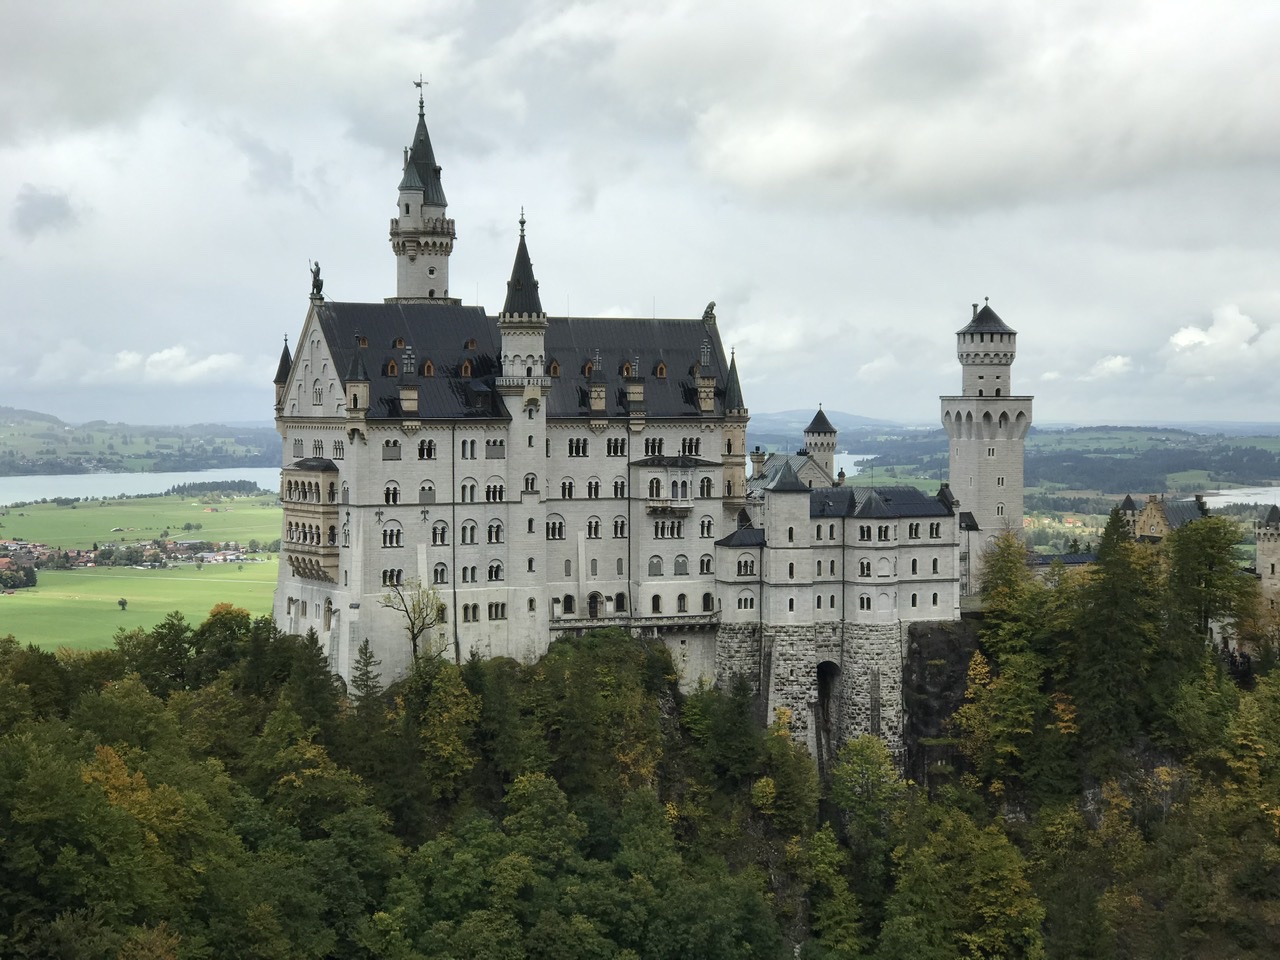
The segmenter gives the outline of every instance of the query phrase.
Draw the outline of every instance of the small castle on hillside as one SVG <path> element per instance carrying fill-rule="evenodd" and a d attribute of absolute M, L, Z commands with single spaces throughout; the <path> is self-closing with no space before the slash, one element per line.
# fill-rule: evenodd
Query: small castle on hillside
<path fill-rule="evenodd" d="M 734 357 L 725 355 L 713 303 L 700 315 L 669 319 L 558 317 L 544 311 L 522 214 L 503 307 L 495 316 L 450 296 L 449 267 L 456 239 L 420 96 L 412 145 L 406 150 L 389 231 L 397 278 L 396 294 L 377 304 L 326 300 L 317 265 L 296 350 L 283 349 L 275 379 L 275 420 L 282 439 L 282 557 L 273 615 L 286 631 L 317 630 L 334 670 L 347 678 L 366 638 L 390 675 L 409 668 L 405 613 L 386 601 L 430 588 L 439 621 L 422 636 L 423 655 L 537 658 L 557 636 L 614 626 L 665 642 L 686 686 L 744 676 L 769 709 L 788 708 L 794 731 L 819 755 L 851 735 L 874 732 L 899 751 L 903 743 L 902 677 L 907 629 L 917 621 L 954 621 L 980 570 L 982 548 L 1005 526 L 1021 529 L 1023 440 L 1031 421 L 1031 397 L 1013 395 L 1010 374 L 1017 335 L 986 305 L 956 334 L 963 391 L 942 399 L 942 419 L 950 440 L 951 482 L 927 493 L 910 486 L 859 486 L 832 472 L 838 432 L 820 409 L 806 430 L 802 455 L 747 458 L 748 411 Z"/>

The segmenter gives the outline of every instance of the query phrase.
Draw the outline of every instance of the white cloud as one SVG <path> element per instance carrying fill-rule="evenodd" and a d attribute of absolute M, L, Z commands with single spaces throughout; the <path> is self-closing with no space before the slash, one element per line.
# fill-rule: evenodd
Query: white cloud
<path fill-rule="evenodd" d="M 1106 379 L 1123 375 L 1133 370 L 1133 363 L 1131 357 L 1120 355 L 1111 355 L 1099 359 L 1081 379 L 1086 380 Z"/>

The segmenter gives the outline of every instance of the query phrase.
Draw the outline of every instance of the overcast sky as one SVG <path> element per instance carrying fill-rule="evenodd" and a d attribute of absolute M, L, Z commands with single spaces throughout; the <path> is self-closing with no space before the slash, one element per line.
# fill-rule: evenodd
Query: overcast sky
<path fill-rule="evenodd" d="M 427 120 L 457 229 L 450 292 L 497 312 L 510 269 L 521 204 L 544 305 L 551 314 L 697 316 L 714 299 L 725 346 L 735 348 L 752 411 L 817 407 L 900 420 L 937 422 L 939 394 L 959 391 L 954 334 L 983 296 L 1020 335 L 1013 389 L 1035 395 L 1037 421 L 1280 420 L 1280 3 L 915 0 L 911 3 L 618 0 L 611 2 L 213 2 L 46 0 L 0 6 L 0 402 L 78 419 L 172 422 L 270 419 L 274 368 L 283 335 L 295 338 L 307 311 L 308 257 L 322 261 L 326 294 L 338 300 L 379 300 L 396 292 L 387 228 L 417 107 L 412 79 L 425 75 Z"/>

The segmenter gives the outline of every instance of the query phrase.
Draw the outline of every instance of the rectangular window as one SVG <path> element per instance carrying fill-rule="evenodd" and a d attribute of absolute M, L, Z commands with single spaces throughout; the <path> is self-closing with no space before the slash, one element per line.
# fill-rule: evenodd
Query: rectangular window
<path fill-rule="evenodd" d="M 997 486 L 1002 488 L 1005 484 L 1005 478 L 1002 476 L 997 477 Z"/>

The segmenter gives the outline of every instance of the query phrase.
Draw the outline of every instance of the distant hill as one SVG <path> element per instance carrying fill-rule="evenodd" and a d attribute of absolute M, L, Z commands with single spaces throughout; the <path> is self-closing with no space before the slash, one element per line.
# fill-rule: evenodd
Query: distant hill
<path fill-rule="evenodd" d="M 53 415 L 6 406 L 0 408 L 0 476 L 55 475 L 112 472 L 155 472 L 278 465 L 279 438 L 270 425 L 254 426 L 203 424 L 184 426 L 133 425 L 96 420 L 72 425 Z"/>
<path fill-rule="evenodd" d="M 814 409 L 761 413 L 752 413 L 748 428 L 748 447 L 752 448 L 757 445 L 770 450 L 794 451 L 803 445 L 803 432 L 816 414 Z M 841 435 L 842 443 L 856 436 L 865 437 L 868 433 L 879 434 L 886 431 L 903 432 L 913 429 L 901 423 L 878 419 L 837 411 L 823 409 L 826 416 Z"/>

